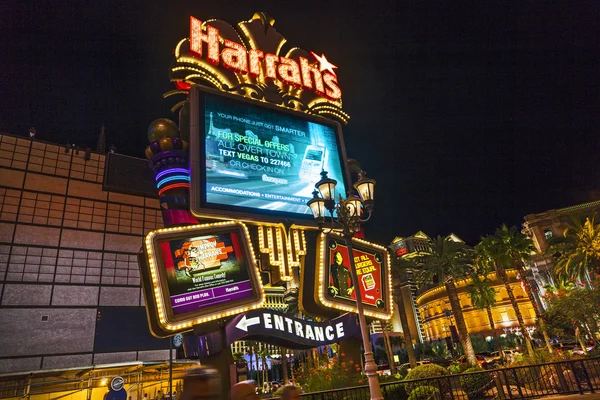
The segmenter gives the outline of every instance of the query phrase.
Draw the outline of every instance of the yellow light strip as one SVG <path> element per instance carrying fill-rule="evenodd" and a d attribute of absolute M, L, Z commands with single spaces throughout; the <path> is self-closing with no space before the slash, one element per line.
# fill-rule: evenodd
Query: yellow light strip
<path fill-rule="evenodd" d="M 192 84 L 194 82 L 191 78 L 198 77 L 207 80 L 213 84 L 217 88 L 221 89 L 222 85 L 227 83 L 218 80 L 218 79 L 211 75 L 206 71 L 197 68 L 189 67 L 176 67 L 172 68 L 173 73 L 174 72 L 182 70 L 186 70 L 197 72 L 197 74 L 191 74 L 186 76 L 183 80 L 192 80 Z"/>
<path fill-rule="evenodd" d="M 204 60 L 189 56 L 182 56 L 177 58 L 177 62 L 186 63 L 197 65 L 203 69 L 209 72 L 213 75 L 218 79 L 229 86 L 229 87 L 233 87 L 234 85 L 226 76 L 222 74 L 220 70 L 217 69 L 213 66 Z"/>
<path fill-rule="evenodd" d="M 215 79 L 211 76 L 207 74 L 190 74 L 185 77 L 185 80 L 191 80 L 194 78 L 201 78 L 207 80 L 213 84 L 216 88 L 221 89 L 221 82 Z"/>
<path fill-rule="evenodd" d="M 176 45 L 175 50 L 175 57 L 177 60 L 180 56 L 180 51 L 181 45 L 185 42 L 190 40 L 188 38 L 184 38 Z"/>
<path fill-rule="evenodd" d="M 146 236 L 145 242 L 151 276 L 152 285 L 159 318 L 159 323 L 163 329 L 173 331 L 182 331 L 192 329 L 193 325 L 204 323 L 213 320 L 237 314 L 253 309 L 260 308 L 265 300 L 265 294 L 257 265 L 253 248 L 250 239 L 250 235 L 247 226 L 241 222 L 237 221 L 227 221 L 200 225 L 196 225 L 168 228 L 164 228 L 152 231 Z M 166 305 L 162 302 L 161 289 L 166 290 L 161 287 L 161 283 L 158 277 L 158 266 L 155 261 L 155 257 L 152 244 L 153 239 L 157 234 L 164 233 L 183 232 L 194 229 L 216 227 L 225 227 L 228 226 L 241 226 L 245 234 L 252 260 L 251 260 L 256 272 L 260 296 L 260 300 L 244 307 L 240 307 L 220 313 L 214 313 L 195 320 L 189 320 L 178 323 L 173 323 L 167 320 L 166 315 Z"/>
<path fill-rule="evenodd" d="M 243 44 L 243 40 L 242 38 L 235 29 L 232 25 L 228 24 L 232 29 L 235 33 L 237 37 L 239 40 L 238 42 Z M 203 28 L 208 24 L 212 22 L 224 22 L 221 20 L 215 19 L 211 19 L 206 21 L 202 24 L 203 26 Z M 224 39 L 219 36 L 220 41 L 222 42 Z"/>
<path fill-rule="evenodd" d="M 257 45 L 253 39 L 251 34 L 248 30 L 245 25 L 245 22 L 241 22 L 237 24 L 239 25 L 238 26 L 242 31 L 243 33 L 245 38 L 246 38 L 248 43 L 252 49 L 257 49 Z M 248 23 L 251 21 L 245 21 Z"/>
<path fill-rule="evenodd" d="M 176 90 L 171 90 L 163 94 L 163 98 L 166 98 L 174 95 L 183 94 L 187 94 L 187 91 L 182 90 L 178 89 L 174 89 Z"/>
<path fill-rule="evenodd" d="M 287 238 L 285 227 L 278 225 L 262 225 L 258 227 L 259 241 L 259 252 L 269 255 L 269 264 L 280 268 L 280 276 L 283 281 L 289 281 L 293 280 L 293 275 L 290 267 L 300 267 L 300 260 L 299 256 L 306 254 L 306 240 L 303 232 L 296 229 L 291 229 L 291 237 Z M 296 251 L 296 256 L 293 255 L 295 249 Z"/>
<path fill-rule="evenodd" d="M 282 48 L 287 41 L 287 39 L 283 38 L 282 38 L 281 42 L 280 42 L 278 47 L 275 53 L 275 54 L 279 55 Z"/>
<path fill-rule="evenodd" d="M 306 239 L 304 233 L 304 231 L 296 228 L 290 230 L 292 242 L 290 248 L 293 248 L 293 251 L 288 251 L 288 258 L 290 261 L 290 267 L 300 267 L 301 263 L 301 259 L 300 256 L 306 255 Z"/>

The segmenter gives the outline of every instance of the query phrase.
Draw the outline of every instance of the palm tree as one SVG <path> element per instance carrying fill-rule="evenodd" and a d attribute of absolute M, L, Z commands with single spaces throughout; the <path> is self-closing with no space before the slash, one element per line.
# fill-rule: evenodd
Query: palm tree
<path fill-rule="evenodd" d="M 496 232 L 496 236 L 500 238 L 505 247 L 507 253 L 512 259 L 513 266 L 518 272 L 529 300 L 534 310 L 539 327 L 543 335 L 548 350 L 551 354 L 554 350 L 551 344 L 545 325 L 542 312 L 534 295 L 534 291 L 527 276 L 527 271 L 525 271 L 525 261 L 530 259 L 535 250 L 534 242 L 527 236 L 522 233 L 515 227 L 508 228 L 506 225 L 502 225 Z"/>
<path fill-rule="evenodd" d="M 472 305 L 479 310 L 486 310 L 487 312 L 490 327 L 496 337 L 495 326 L 491 309 L 496 305 L 496 292 L 494 288 L 490 286 L 490 279 L 485 276 L 481 276 L 477 273 L 471 274 L 471 283 L 467 287 L 467 292 L 471 299 Z"/>
<path fill-rule="evenodd" d="M 254 367 L 253 358 L 255 347 L 254 348 L 255 342 L 246 342 L 248 343 L 247 348 L 247 353 L 249 356 L 249 375 L 252 380 L 253 378 L 253 373 Z M 256 363 L 257 377 L 257 382 L 259 381 L 258 376 L 258 363 Z"/>
<path fill-rule="evenodd" d="M 234 362 L 238 363 L 239 362 L 245 362 L 244 355 L 244 353 L 242 352 L 236 352 L 232 354 L 234 361 Z"/>
<path fill-rule="evenodd" d="M 403 258 L 397 257 L 393 257 L 392 268 L 393 294 L 394 301 L 398 306 L 399 315 L 404 337 L 404 341 L 411 369 L 417 367 L 417 361 L 413 346 L 410 330 L 408 323 L 408 319 L 402 298 L 401 288 L 400 284 L 407 281 L 407 271 L 411 268 L 415 268 L 415 264 Z"/>
<path fill-rule="evenodd" d="M 298 301 L 299 289 L 296 287 L 289 287 L 284 294 L 284 301 L 287 306 L 285 310 L 285 314 L 297 316 L 298 312 Z M 290 380 L 290 371 L 293 378 L 293 372 L 288 369 L 289 365 L 287 359 L 288 349 L 282 346 L 280 346 L 282 376 L 282 378 L 285 385 L 289 384 Z"/>
<path fill-rule="evenodd" d="M 395 375 L 396 371 L 395 364 L 393 357 L 393 353 L 390 339 L 389 334 L 387 327 L 387 321 L 380 321 L 382 328 L 384 347 L 388 361 L 389 366 L 391 375 Z"/>
<path fill-rule="evenodd" d="M 258 349 L 257 355 L 260 356 L 261 360 L 262 369 L 263 375 L 263 384 L 268 381 L 267 357 L 270 357 L 270 352 L 269 352 L 266 344 L 262 343 L 261 342 L 261 347 L 259 351 Z"/>
<path fill-rule="evenodd" d="M 402 336 L 392 336 L 390 337 L 390 341 L 392 348 L 393 349 L 395 349 L 397 347 L 402 347 L 404 343 L 404 340 Z"/>
<path fill-rule="evenodd" d="M 598 272 L 600 265 L 600 224 L 595 224 L 595 216 L 587 217 L 584 222 L 581 218 L 572 218 L 564 232 L 564 237 L 557 237 L 550 240 L 547 252 L 553 255 L 557 254 L 554 272 L 558 279 L 563 282 L 571 278 L 586 282 L 591 287 L 590 271 Z"/>
<path fill-rule="evenodd" d="M 466 278 L 470 269 L 471 259 L 471 250 L 462 242 L 455 241 L 449 238 L 443 238 L 439 236 L 435 239 L 430 239 L 430 250 L 420 257 L 420 266 L 417 276 L 417 280 L 420 284 L 431 283 L 437 278 L 438 282 L 444 283 L 456 324 L 458 335 L 467 360 L 470 365 L 477 366 L 477 361 L 473 347 L 468 332 L 460 304 L 456 286 L 456 281 Z"/>
<path fill-rule="evenodd" d="M 280 345 L 279 349 L 280 349 L 281 358 L 282 380 L 286 386 L 289 382 L 288 365 L 287 356 L 287 352 L 288 352 L 286 348 Z"/>
<path fill-rule="evenodd" d="M 501 280 L 504 285 L 513 308 L 519 325 L 523 334 L 528 352 L 529 356 L 534 356 L 534 352 L 530 337 L 528 335 L 522 314 L 519 308 L 506 272 L 506 268 L 514 268 L 512 255 L 510 254 L 502 237 L 498 234 L 501 229 L 496 231 L 496 235 L 489 235 L 482 238 L 481 242 L 477 245 L 476 250 L 478 254 L 479 263 L 488 263 L 495 271 L 497 277 Z"/>

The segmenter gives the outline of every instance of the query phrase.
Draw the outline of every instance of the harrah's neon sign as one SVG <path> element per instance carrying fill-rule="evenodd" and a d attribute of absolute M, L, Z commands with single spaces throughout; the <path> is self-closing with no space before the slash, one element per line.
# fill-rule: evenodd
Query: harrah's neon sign
<path fill-rule="evenodd" d="M 207 24 L 205 32 L 202 28 L 202 21 L 190 16 L 190 52 L 198 57 L 203 58 L 203 44 L 206 44 L 206 60 L 217 66 L 221 65 L 225 68 L 238 73 L 247 74 L 255 78 L 260 77 L 262 68 L 264 65 L 264 78 L 274 80 L 278 80 L 286 84 L 311 90 L 320 96 L 324 96 L 332 100 L 340 100 L 342 93 L 337 83 L 337 77 L 334 71 L 337 67 L 329 62 L 324 55 L 320 56 L 310 52 L 320 64 L 319 68 L 315 67 L 305 57 L 299 57 L 298 62 L 294 59 L 267 53 L 257 49 L 247 49 L 241 44 L 228 40 L 223 41 L 224 50 L 220 50 L 219 30 Z"/>

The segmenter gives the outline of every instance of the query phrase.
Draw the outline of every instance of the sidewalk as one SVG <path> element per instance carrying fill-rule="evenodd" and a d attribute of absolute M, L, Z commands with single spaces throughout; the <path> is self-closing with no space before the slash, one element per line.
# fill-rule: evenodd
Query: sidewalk
<path fill-rule="evenodd" d="M 538 398 L 538 400 L 560 400 L 564 399 L 571 400 L 589 400 L 600 399 L 600 392 L 595 392 L 597 393 L 587 393 L 582 395 L 578 394 L 572 395 L 555 395 L 546 397 Z"/>

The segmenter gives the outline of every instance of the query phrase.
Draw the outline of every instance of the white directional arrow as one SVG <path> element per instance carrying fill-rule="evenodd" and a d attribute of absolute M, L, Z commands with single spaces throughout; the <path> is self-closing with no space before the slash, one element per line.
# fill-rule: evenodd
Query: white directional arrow
<path fill-rule="evenodd" d="M 246 318 L 245 314 L 240 321 L 236 324 L 236 328 L 237 328 L 246 332 L 248 331 L 247 327 L 258 324 L 260 323 L 260 317 Z"/>

